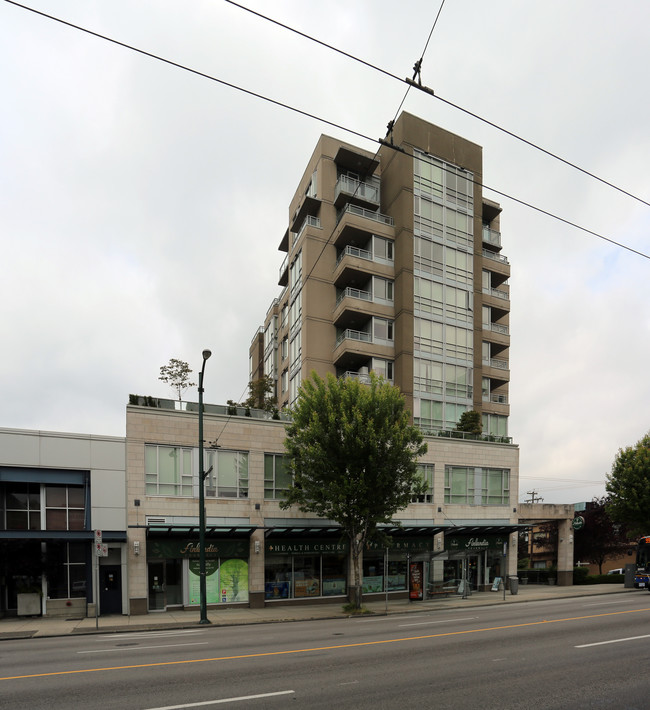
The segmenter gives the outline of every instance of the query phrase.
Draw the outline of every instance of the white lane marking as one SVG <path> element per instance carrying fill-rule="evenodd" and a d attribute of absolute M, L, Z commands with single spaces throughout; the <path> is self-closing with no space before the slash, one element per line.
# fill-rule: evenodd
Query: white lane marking
<path fill-rule="evenodd" d="M 359 682 L 358 680 L 354 680 L 356 681 L 344 682 L 338 684 L 339 686 L 343 686 L 355 684 L 358 684 Z"/>
<path fill-rule="evenodd" d="M 650 638 L 650 634 L 647 635 L 617 639 L 580 645 L 575 646 L 575 648 L 586 648 L 590 647 L 615 643 L 624 642 L 642 639 Z"/>
<path fill-rule="evenodd" d="M 594 606 L 606 605 L 621 604 L 629 603 L 630 599 L 622 599 L 624 600 L 608 601 L 598 602 L 596 603 L 584 604 L 585 607 Z"/>
<path fill-rule="evenodd" d="M 390 621 L 408 618 L 421 618 L 426 615 L 414 615 L 398 616 L 388 615 L 380 617 L 367 619 L 360 619 L 355 621 L 355 623 L 371 623 L 383 621 Z"/>
<path fill-rule="evenodd" d="M 162 645 L 146 646 L 119 647 L 107 649 L 101 649 L 81 651 L 76 652 L 79 654 L 87 654 L 96 653 L 113 652 L 134 651 L 138 650 L 153 649 L 188 646 L 207 645 L 209 642 L 194 642 L 192 643 L 166 644 Z"/>
<path fill-rule="evenodd" d="M 411 624 L 401 624 L 397 626 L 401 627 L 418 626 L 427 625 L 447 623 L 458 621 L 469 620 L 474 620 L 480 617 L 472 616 L 474 617 L 468 617 L 452 619 L 440 620 L 433 621 L 427 622 L 422 622 Z"/>
<path fill-rule="evenodd" d="M 189 634 L 202 633 L 202 629 L 195 629 L 197 630 L 157 631 L 135 632 L 130 632 L 114 634 L 101 635 L 96 637 L 96 641 L 100 642 L 105 639 L 120 639 L 143 638 L 159 638 L 173 636 L 179 636 Z"/>
<path fill-rule="evenodd" d="M 228 698 L 194 703 L 190 703 L 178 705 L 152 708 L 148 708 L 147 710 L 180 710 L 184 708 L 188 708 L 227 703 L 248 700 L 259 699 L 284 695 L 295 694 L 295 690 L 286 690 L 288 691 L 283 691 L 261 694 Z"/>

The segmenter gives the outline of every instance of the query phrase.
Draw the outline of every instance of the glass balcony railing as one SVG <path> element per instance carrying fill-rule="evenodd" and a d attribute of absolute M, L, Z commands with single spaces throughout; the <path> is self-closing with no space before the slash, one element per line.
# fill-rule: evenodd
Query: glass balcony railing
<path fill-rule="evenodd" d="M 496 323 L 484 323 L 483 325 L 484 329 L 488 330 L 505 335 L 509 335 L 509 328 L 508 326 Z"/>
<path fill-rule="evenodd" d="M 503 300 L 509 300 L 509 293 L 502 290 L 491 288 L 483 288 L 482 291 L 484 294 L 493 296 L 499 298 Z"/>
<path fill-rule="evenodd" d="M 349 339 L 356 340 L 361 342 L 372 343 L 372 335 L 367 332 L 358 331 L 350 329 L 346 329 L 337 336 L 336 343 L 337 348 L 344 340 Z"/>
<path fill-rule="evenodd" d="M 379 181 L 373 181 L 365 182 L 341 174 L 336 184 L 335 191 L 335 199 L 341 194 L 359 198 L 368 202 L 379 204 L 380 200 L 380 194 Z"/>
<path fill-rule="evenodd" d="M 487 258 L 506 264 L 509 264 L 507 257 L 499 253 L 494 252 L 487 249 L 482 249 L 482 255 Z"/>
<path fill-rule="evenodd" d="M 372 301 L 372 296 L 371 292 L 350 287 L 347 287 L 338 294 L 336 301 L 336 306 L 338 306 L 343 299 L 347 297 L 368 301 Z"/>
<path fill-rule="evenodd" d="M 483 226 L 483 242 L 496 246 L 501 247 L 501 233 L 491 229 L 487 226 Z"/>
<path fill-rule="evenodd" d="M 488 359 L 486 357 L 483 361 L 483 365 L 497 369 L 505 370 L 509 370 L 509 365 L 508 361 L 499 359 L 492 358 Z"/>
<path fill-rule="evenodd" d="M 367 209 L 348 203 L 341 211 L 338 216 L 337 223 L 341 220 L 345 214 L 352 214 L 381 223 L 391 226 L 394 226 L 394 221 L 392 217 L 380 213 L 380 212 Z"/>
<path fill-rule="evenodd" d="M 338 265 L 342 259 L 346 256 L 350 256 L 364 259 L 370 261 L 374 260 L 371 252 L 367 250 L 347 245 L 338 257 L 336 264 Z"/>
<path fill-rule="evenodd" d="M 289 256 L 289 254 L 287 254 L 283 261 L 279 271 L 279 275 L 278 280 L 281 281 L 283 277 L 286 273 L 288 268 Z"/>

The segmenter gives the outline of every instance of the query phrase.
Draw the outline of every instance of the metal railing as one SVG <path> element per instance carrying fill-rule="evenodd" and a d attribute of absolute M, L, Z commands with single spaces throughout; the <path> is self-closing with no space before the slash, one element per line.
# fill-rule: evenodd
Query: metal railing
<path fill-rule="evenodd" d="M 289 258 L 289 254 L 287 254 L 284 259 L 280 268 L 279 271 L 278 282 L 282 279 L 283 274 L 287 271 L 288 267 Z"/>
<path fill-rule="evenodd" d="M 483 288 L 482 290 L 483 294 L 491 295 L 504 300 L 509 300 L 509 293 L 498 289 L 490 288 Z"/>
<path fill-rule="evenodd" d="M 336 306 L 338 306 L 343 299 L 347 297 L 368 301 L 372 301 L 372 296 L 371 292 L 350 287 L 347 287 L 338 294 L 336 301 Z"/>
<path fill-rule="evenodd" d="M 375 183 L 358 180 L 345 175 L 341 175 L 338 180 L 335 187 L 335 199 L 341 193 L 379 204 L 380 200 L 379 180 Z"/>
<path fill-rule="evenodd" d="M 491 358 L 489 359 L 484 359 L 482 364 L 498 369 L 505 370 L 509 370 L 509 364 L 507 360 L 495 359 Z"/>
<path fill-rule="evenodd" d="M 348 245 L 344 249 L 338 257 L 336 263 L 337 266 L 345 256 L 350 256 L 364 259 L 369 261 L 373 261 L 373 256 L 371 252 L 367 250 L 352 246 Z"/>
<path fill-rule="evenodd" d="M 505 325 L 489 322 L 491 323 L 484 323 L 483 325 L 484 329 L 499 333 L 506 335 L 509 335 L 509 327 Z"/>
<path fill-rule="evenodd" d="M 372 335 L 369 333 L 350 329 L 346 329 L 337 336 L 336 343 L 337 348 L 345 339 L 355 340 L 368 343 L 372 343 Z"/>
<path fill-rule="evenodd" d="M 392 217 L 384 215 L 377 211 L 374 211 L 359 207 L 355 205 L 348 203 L 340 212 L 337 219 L 337 224 L 341 220 L 346 213 L 348 213 L 363 217 L 371 220 L 391 226 L 394 226 L 394 221 Z"/>
<path fill-rule="evenodd" d="M 509 264 L 507 257 L 501 254 L 487 249 L 483 249 L 482 252 L 483 256 L 489 259 L 495 260 L 505 264 Z"/>

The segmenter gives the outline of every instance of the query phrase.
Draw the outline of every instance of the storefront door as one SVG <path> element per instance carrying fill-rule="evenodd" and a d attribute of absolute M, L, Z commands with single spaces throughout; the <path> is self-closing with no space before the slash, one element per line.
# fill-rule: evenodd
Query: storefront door
<path fill-rule="evenodd" d="M 182 604 L 182 560 L 161 560 L 148 562 L 148 582 L 149 600 L 148 607 L 149 611 L 162 611 L 168 607 Z"/>

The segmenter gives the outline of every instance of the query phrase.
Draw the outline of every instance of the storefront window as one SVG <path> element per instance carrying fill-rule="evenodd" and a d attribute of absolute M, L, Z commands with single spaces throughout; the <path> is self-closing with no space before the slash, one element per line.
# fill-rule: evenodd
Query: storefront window
<path fill-rule="evenodd" d="M 322 558 L 322 592 L 323 596 L 345 595 L 346 591 L 346 557 L 342 555 L 324 555 Z"/>
<path fill-rule="evenodd" d="M 271 556 L 266 562 L 265 569 L 265 599 L 286 599 L 290 597 L 292 577 L 292 563 L 291 556 L 287 555 Z"/>
<path fill-rule="evenodd" d="M 320 556 L 313 555 L 307 556 L 298 555 L 293 557 L 294 567 L 294 598 L 315 597 L 321 595 L 320 584 Z"/>
<path fill-rule="evenodd" d="M 66 543 L 48 542 L 47 547 L 47 570 L 48 596 L 53 599 L 63 599 L 86 596 L 86 555 L 88 551 L 88 543 Z"/>

